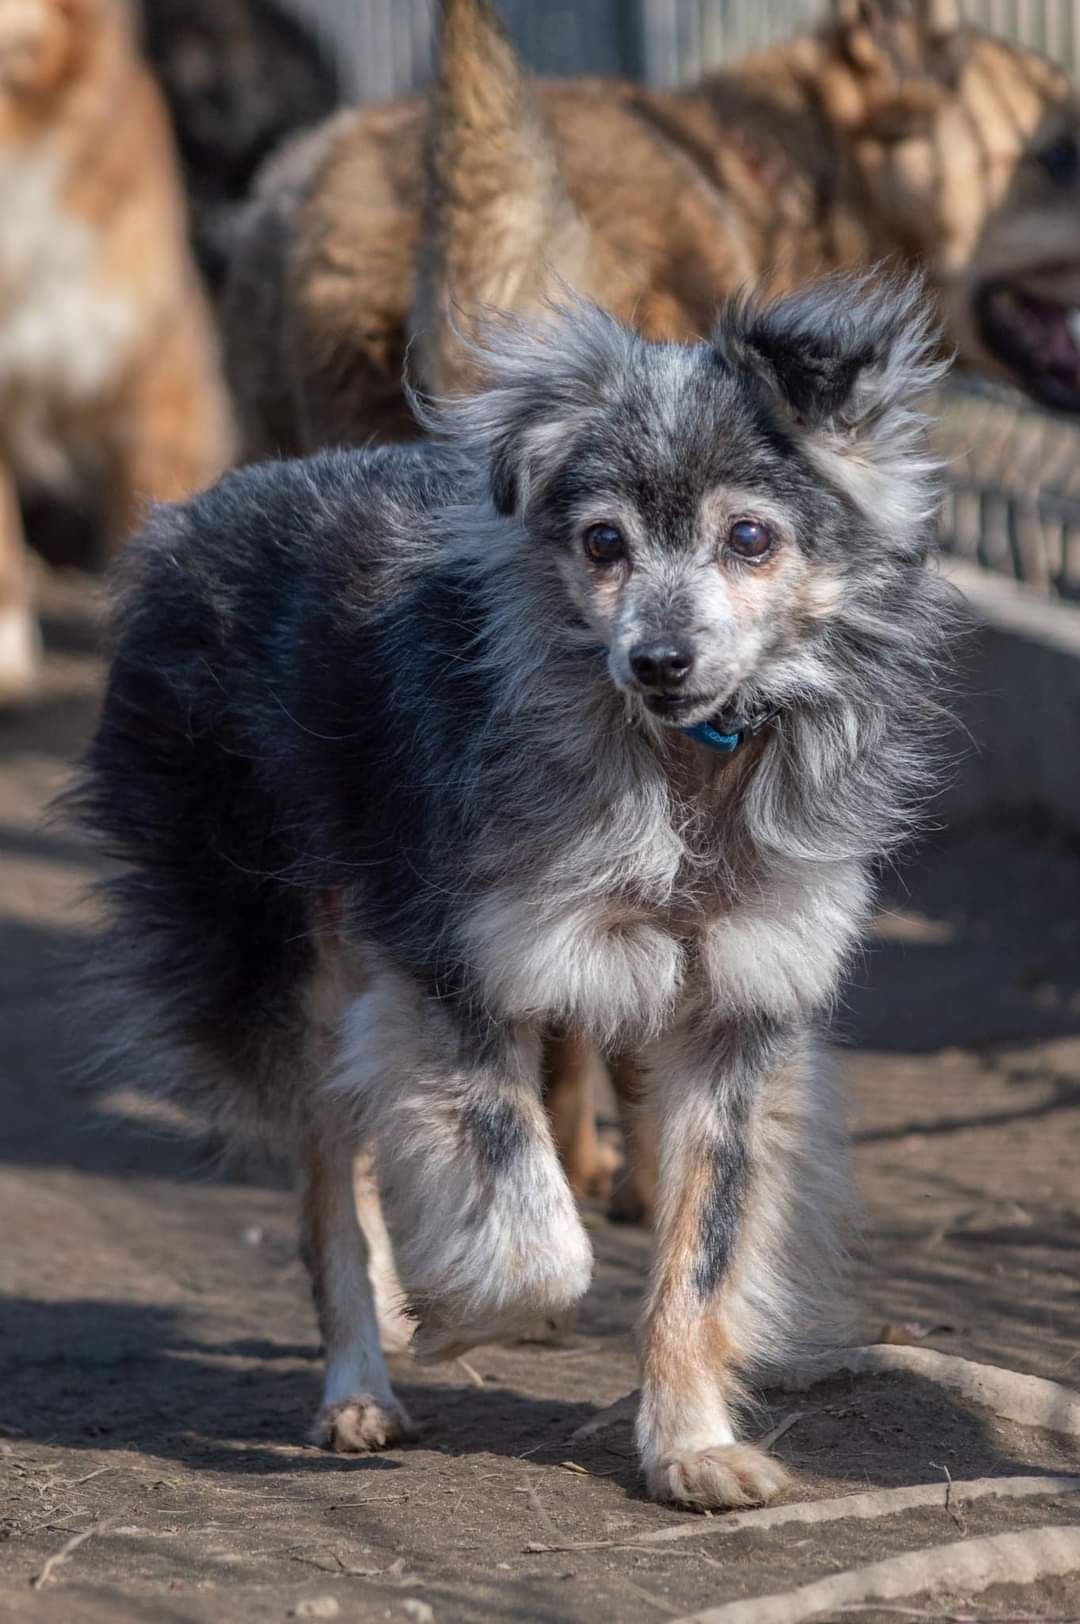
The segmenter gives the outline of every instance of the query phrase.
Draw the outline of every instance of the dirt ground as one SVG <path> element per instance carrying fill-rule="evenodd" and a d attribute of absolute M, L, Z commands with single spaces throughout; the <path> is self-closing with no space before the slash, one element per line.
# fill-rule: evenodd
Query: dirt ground
<path fill-rule="evenodd" d="M 624 1422 L 574 1443 L 573 1430 L 635 1385 L 631 1330 L 647 1261 L 648 1237 L 589 1214 L 599 1267 L 575 1337 L 562 1348 L 488 1348 L 434 1375 L 395 1361 L 400 1390 L 425 1431 L 421 1445 L 364 1460 L 327 1456 L 301 1442 L 318 1396 L 318 1348 L 294 1236 L 292 1199 L 281 1170 L 250 1166 L 228 1173 L 131 1092 L 82 1092 L 61 1062 L 91 1042 L 68 1007 L 65 956 L 81 950 L 92 921 L 79 892 L 92 870 L 78 843 L 40 817 L 91 723 L 98 672 L 82 582 L 54 587 L 48 693 L 35 713 L 0 724 L 0 1618 L 52 1621 L 263 1621 L 299 1617 L 369 1620 L 658 1620 L 792 1587 L 896 1553 L 974 1535 L 1080 1521 L 1080 1498 L 1061 1494 L 914 1511 L 871 1522 L 739 1533 L 643 1499 Z M 841 1019 L 867 1225 L 852 1283 L 865 1341 L 890 1323 L 930 1330 L 922 1345 L 1080 1384 L 1080 856 L 1044 835 L 998 831 L 944 839 L 897 879 Z M 894 1376 L 834 1379 L 797 1396 L 769 1393 L 759 1429 L 798 1415 L 775 1447 L 796 1472 L 792 1500 L 986 1475 L 1080 1471 L 1076 1450 L 1057 1437 L 1001 1423 L 923 1381 Z M 908 1604 L 923 1618 L 1080 1618 L 1078 1576 Z M 529 1547 L 617 1539 L 690 1522 L 696 1535 L 651 1546 L 537 1552 Z M 866 1606 L 843 1616 L 878 1624 L 896 1613 Z"/>

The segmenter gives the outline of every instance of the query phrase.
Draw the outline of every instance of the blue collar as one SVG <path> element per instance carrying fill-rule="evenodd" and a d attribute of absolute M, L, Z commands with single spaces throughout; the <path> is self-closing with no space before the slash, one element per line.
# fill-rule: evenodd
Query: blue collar
<path fill-rule="evenodd" d="M 779 715 L 779 707 L 773 707 L 762 712 L 750 721 L 741 723 L 727 713 L 678 730 L 686 736 L 716 752 L 723 753 L 732 753 L 748 740 L 756 736 Z"/>

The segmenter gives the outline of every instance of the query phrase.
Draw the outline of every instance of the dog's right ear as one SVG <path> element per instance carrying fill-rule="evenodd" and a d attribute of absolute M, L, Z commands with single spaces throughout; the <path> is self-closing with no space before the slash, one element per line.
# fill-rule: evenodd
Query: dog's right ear
<path fill-rule="evenodd" d="M 839 72 L 825 73 L 824 93 L 836 122 L 847 126 L 855 137 L 864 136 L 888 142 L 916 134 L 927 127 L 947 96 L 953 92 L 966 58 L 969 38 L 963 27 L 958 0 L 833 0 L 833 26 L 830 37 L 837 53 Z"/>
<path fill-rule="evenodd" d="M 429 408 L 414 399 L 414 408 L 424 428 L 459 441 L 487 464 L 492 504 L 501 516 L 520 515 L 562 460 L 573 432 L 603 403 L 612 381 L 625 365 L 636 339 L 611 316 L 563 287 L 559 306 L 549 306 L 545 316 L 533 322 L 506 315 L 489 317 L 475 339 L 462 337 L 484 386 L 472 396 L 446 399 Z"/>

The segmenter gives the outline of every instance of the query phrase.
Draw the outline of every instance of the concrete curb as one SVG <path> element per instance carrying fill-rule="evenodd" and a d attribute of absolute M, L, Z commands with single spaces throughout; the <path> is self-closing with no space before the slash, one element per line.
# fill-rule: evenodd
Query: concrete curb
<path fill-rule="evenodd" d="M 953 825 L 995 816 L 1042 814 L 1067 833 L 1080 834 L 1080 610 L 1048 599 L 1017 581 L 947 559 L 943 572 L 963 592 L 977 627 L 962 663 L 962 687 L 955 709 L 970 738 L 960 739 L 961 767 L 941 806 L 944 818 Z"/>

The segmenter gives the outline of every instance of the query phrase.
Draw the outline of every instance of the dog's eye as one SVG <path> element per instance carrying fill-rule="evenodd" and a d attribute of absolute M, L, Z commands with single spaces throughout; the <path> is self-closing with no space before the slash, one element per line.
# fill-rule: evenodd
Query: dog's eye
<path fill-rule="evenodd" d="M 1037 155 L 1038 161 L 1054 183 L 1061 186 L 1071 185 L 1080 177 L 1080 147 L 1073 136 L 1066 136 L 1057 140 Z"/>
<path fill-rule="evenodd" d="M 758 521 L 750 519 L 742 519 L 732 524 L 728 533 L 727 547 L 740 558 L 756 562 L 761 560 L 773 549 L 773 535 L 766 526 Z"/>
<path fill-rule="evenodd" d="M 583 534 L 583 544 L 585 552 L 591 561 L 597 564 L 608 565 L 621 561 L 625 556 L 626 549 L 624 540 L 620 531 L 612 525 L 600 523 L 589 526 Z"/>

